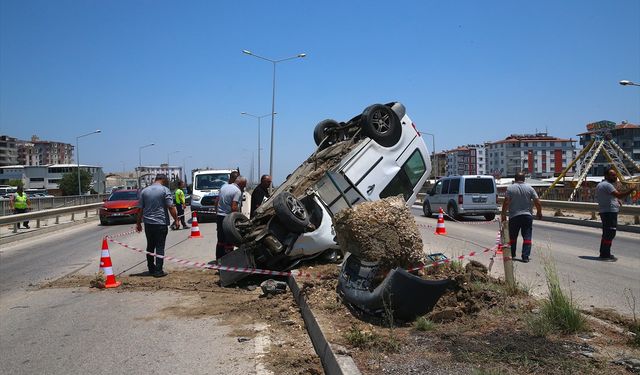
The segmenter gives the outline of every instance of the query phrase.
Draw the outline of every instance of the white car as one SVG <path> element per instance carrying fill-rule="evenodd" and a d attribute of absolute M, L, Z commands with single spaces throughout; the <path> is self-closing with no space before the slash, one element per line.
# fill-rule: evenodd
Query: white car
<path fill-rule="evenodd" d="M 318 148 L 274 193 L 271 197 L 257 209 L 255 217 L 251 220 L 239 213 L 230 214 L 223 223 L 223 230 L 240 248 L 220 259 L 223 265 L 261 268 L 275 270 L 287 270 L 296 266 L 300 261 L 313 258 L 324 254 L 331 259 L 335 257 L 340 246 L 336 242 L 332 219 L 333 215 L 343 209 L 368 200 L 374 200 L 402 194 L 408 206 L 412 205 L 430 172 L 431 165 L 426 145 L 401 103 L 394 102 L 383 105 L 378 104 L 367 107 L 362 113 L 345 123 L 339 123 L 333 120 L 324 120 L 315 127 L 314 136 Z M 221 282 L 228 284 L 244 276 L 238 273 L 221 272 Z"/>

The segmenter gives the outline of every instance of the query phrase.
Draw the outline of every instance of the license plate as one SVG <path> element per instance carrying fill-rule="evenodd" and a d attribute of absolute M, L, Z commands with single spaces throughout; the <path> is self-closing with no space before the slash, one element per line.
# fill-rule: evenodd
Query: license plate
<path fill-rule="evenodd" d="M 472 199 L 473 203 L 485 203 L 487 202 L 487 198 L 485 197 L 473 197 Z"/>

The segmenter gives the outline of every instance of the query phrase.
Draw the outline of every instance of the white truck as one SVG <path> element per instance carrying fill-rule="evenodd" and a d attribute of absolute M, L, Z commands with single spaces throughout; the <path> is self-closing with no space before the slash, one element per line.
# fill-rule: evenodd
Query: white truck
<path fill-rule="evenodd" d="M 224 184 L 228 182 L 230 174 L 238 169 L 197 169 L 193 171 L 192 180 L 193 182 L 191 198 L 191 211 L 196 212 L 199 218 L 204 218 L 208 216 L 215 216 L 215 211 L 220 189 Z"/>

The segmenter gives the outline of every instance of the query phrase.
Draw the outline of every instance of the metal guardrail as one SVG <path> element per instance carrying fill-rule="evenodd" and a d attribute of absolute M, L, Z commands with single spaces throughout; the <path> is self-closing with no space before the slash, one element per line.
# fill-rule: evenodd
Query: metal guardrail
<path fill-rule="evenodd" d="M 109 194 L 97 194 L 93 195 L 69 196 L 53 197 L 31 198 L 31 210 L 36 211 L 55 209 L 65 207 L 83 205 L 94 203 L 101 203 L 106 198 L 108 198 Z M 0 201 L 0 216 L 12 215 L 13 213 L 10 208 L 10 204 L 8 199 Z"/>
<path fill-rule="evenodd" d="M 549 200 L 541 200 L 542 208 L 553 209 L 564 209 L 587 213 L 598 212 L 598 203 L 576 202 Z M 632 215 L 635 216 L 640 215 L 640 206 L 636 205 L 623 205 L 620 209 L 620 214 Z M 421 205 L 426 195 L 425 193 L 419 193 L 416 203 Z M 501 204 L 504 199 L 503 197 L 498 197 L 498 203 Z"/>
<path fill-rule="evenodd" d="M 98 210 L 103 203 L 99 203 L 94 203 L 82 205 L 60 208 L 38 211 L 18 214 L 5 216 L 0 217 L 0 225 L 14 224 L 14 234 L 18 229 L 18 223 L 26 221 L 36 220 L 36 228 L 40 228 L 40 220 L 43 219 L 54 217 L 56 218 L 55 224 L 59 224 L 59 220 L 61 215 L 72 213 L 71 221 L 75 221 L 75 213 L 84 211 L 84 216 L 86 219 L 89 215 L 89 211 L 94 209 Z"/>

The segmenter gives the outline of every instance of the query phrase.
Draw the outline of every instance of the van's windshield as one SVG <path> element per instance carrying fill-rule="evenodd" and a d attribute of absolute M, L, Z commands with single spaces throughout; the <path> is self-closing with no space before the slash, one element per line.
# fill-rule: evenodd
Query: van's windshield
<path fill-rule="evenodd" d="M 195 176 L 195 181 L 193 189 L 200 190 L 219 189 L 228 181 L 229 177 L 229 173 L 213 173 L 211 174 L 202 174 Z"/>
<path fill-rule="evenodd" d="M 488 178 L 471 178 L 469 179 L 465 179 L 465 193 L 470 194 L 489 194 L 494 193 L 494 184 L 492 179 Z"/>

